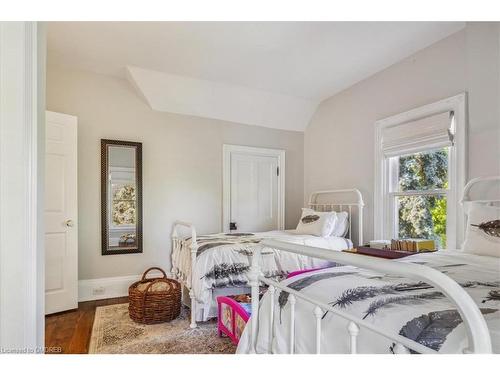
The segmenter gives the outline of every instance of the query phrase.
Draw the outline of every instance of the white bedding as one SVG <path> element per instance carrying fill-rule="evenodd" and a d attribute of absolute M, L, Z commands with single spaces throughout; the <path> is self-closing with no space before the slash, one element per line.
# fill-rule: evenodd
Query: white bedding
<path fill-rule="evenodd" d="M 364 319 L 388 331 L 401 334 L 426 346 L 444 353 L 461 353 L 467 346 L 464 326 L 452 302 L 428 285 L 418 285 L 415 280 L 404 279 L 396 275 L 384 275 L 350 266 L 322 270 L 294 277 L 282 282 L 290 287 L 303 292 L 326 303 L 336 304 L 335 308 Z M 397 261 L 424 264 L 445 273 L 460 284 L 466 290 L 481 309 L 490 331 L 494 353 L 500 353 L 500 258 L 444 250 L 436 253 L 418 254 Z M 315 319 L 313 313 L 314 306 L 298 298 L 295 308 L 296 353 L 315 353 Z M 347 332 L 347 321 L 329 312 L 322 321 L 321 353 L 349 353 L 349 336 Z M 274 338 L 272 344 L 272 353 L 289 353 L 289 306 L 286 293 L 275 299 Z M 393 342 L 362 327 L 358 339 L 358 353 L 391 353 Z M 267 293 L 260 302 L 257 353 L 268 353 L 270 299 Z M 249 353 L 251 318 L 239 343 L 237 353 Z"/>
<path fill-rule="evenodd" d="M 310 235 L 298 234 L 293 230 L 254 233 L 245 236 L 236 236 L 221 234 L 198 236 L 197 241 L 199 248 L 194 272 L 195 276 L 191 286 L 191 266 L 190 239 L 186 239 L 173 249 L 172 262 L 173 266 L 172 272 L 176 278 L 181 280 L 194 291 L 197 304 L 197 320 L 205 320 L 209 318 L 213 288 L 240 286 L 247 285 L 248 281 L 246 273 L 250 265 L 251 253 L 260 240 L 270 238 L 282 241 L 324 248 L 338 251 L 352 247 L 352 242 L 348 239 L 341 237 L 329 237 L 323 238 Z M 301 255 L 297 255 L 275 249 L 264 248 L 262 252 L 261 268 L 266 276 L 283 277 L 290 272 L 303 269 L 315 268 L 328 266 L 330 262 Z"/>

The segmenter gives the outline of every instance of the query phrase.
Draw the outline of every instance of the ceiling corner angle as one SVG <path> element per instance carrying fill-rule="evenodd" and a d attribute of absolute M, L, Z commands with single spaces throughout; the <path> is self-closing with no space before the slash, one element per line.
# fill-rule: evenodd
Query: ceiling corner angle
<path fill-rule="evenodd" d="M 318 105 L 318 101 L 301 98 L 230 84 L 165 73 L 133 66 L 126 66 L 126 73 L 127 79 L 137 92 L 153 110 L 201 117 L 226 121 L 243 124 L 261 126 L 271 128 L 303 132 L 311 119 Z"/>
<path fill-rule="evenodd" d="M 134 90 L 142 100 L 144 100 L 150 108 L 154 110 L 155 109 L 152 105 L 148 98 L 144 93 L 142 89 L 138 83 L 136 76 L 134 74 L 134 67 L 130 66 L 126 66 L 125 69 L 125 73 L 127 81 L 130 83 Z"/>

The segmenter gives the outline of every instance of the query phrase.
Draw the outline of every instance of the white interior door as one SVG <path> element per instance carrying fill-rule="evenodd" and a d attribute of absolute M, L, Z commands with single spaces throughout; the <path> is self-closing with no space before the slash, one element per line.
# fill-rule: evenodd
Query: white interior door
<path fill-rule="evenodd" d="M 45 184 L 45 206 L 44 210 L 45 224 L 45 250 L 46 254 L 45 263 L 45 313 L 48 314 L 77 308 L 78 300 L 78 271 L 77 267 L 78 255 L 77 208 L 77 119 L 73 116 L 47 111 L 46 116 Z"/>
<path fill-rule="evenodd" d="M 284 156 L 282 150 L 275 150 L 259 149 L 231 146 L 235 149 L 230 150 L 226 156 L 230 166 L 225 169 L 229 175 L 224 178 L 228 181 L 225 194 L 229 194 L 228 202 L 230 207 L 226 210 L 229 217 L 225 219 L 226 223 L 223 231 L 246 232 L 256 232 L 283 229 L 283 185 L 284 181 L 280 175 L 283 171 Z"/>

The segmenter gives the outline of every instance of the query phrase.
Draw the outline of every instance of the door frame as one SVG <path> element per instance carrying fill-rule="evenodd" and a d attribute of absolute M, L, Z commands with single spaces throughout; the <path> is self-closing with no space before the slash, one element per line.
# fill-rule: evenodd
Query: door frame
<path fill-rule="evenodd" d="M 222 218 L 222 228 L 221 232 L 225 232 L 229 227 L 231 212 L 231 192 L 230 188 L 231 164 L 231 155 L 235 153 L 248 155 L 277 157 L 278 161 L 279 174 L 277 190 L 278 192 L 278 230 L 284 230 L 285 226 L 285 150 L 235 145 L 227 144 L 223 144 L 223 184 L 222 193 L 223 197 Z"/>
<path fill-rule="evenodd" d="M 45 327 L 44 310 L 44 262 L 43 221 L 45 98 L 45 24 L 37 22 L 0 22 L 0 171 L 2 176 L 0 182 L 0 347 L 15 353 L 42 353 L 44 349 L 44 331 Z"/>

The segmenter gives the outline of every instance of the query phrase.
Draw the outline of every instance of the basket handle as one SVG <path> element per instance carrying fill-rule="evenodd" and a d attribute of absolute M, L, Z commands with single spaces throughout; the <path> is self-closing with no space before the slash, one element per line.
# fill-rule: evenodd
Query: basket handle
<path fill-rule="evenodd" d="M 148 273 L 153 270 L 157 270 L 161 272 L 163 274 L 163 278 L 167 278 L 167 276 L 163 269 L 162 269 L 158 267 L 152 267 L 148 269 L 143 273 L 141 281 L 145 280 L 146 278 L 147 273 Z"/>

